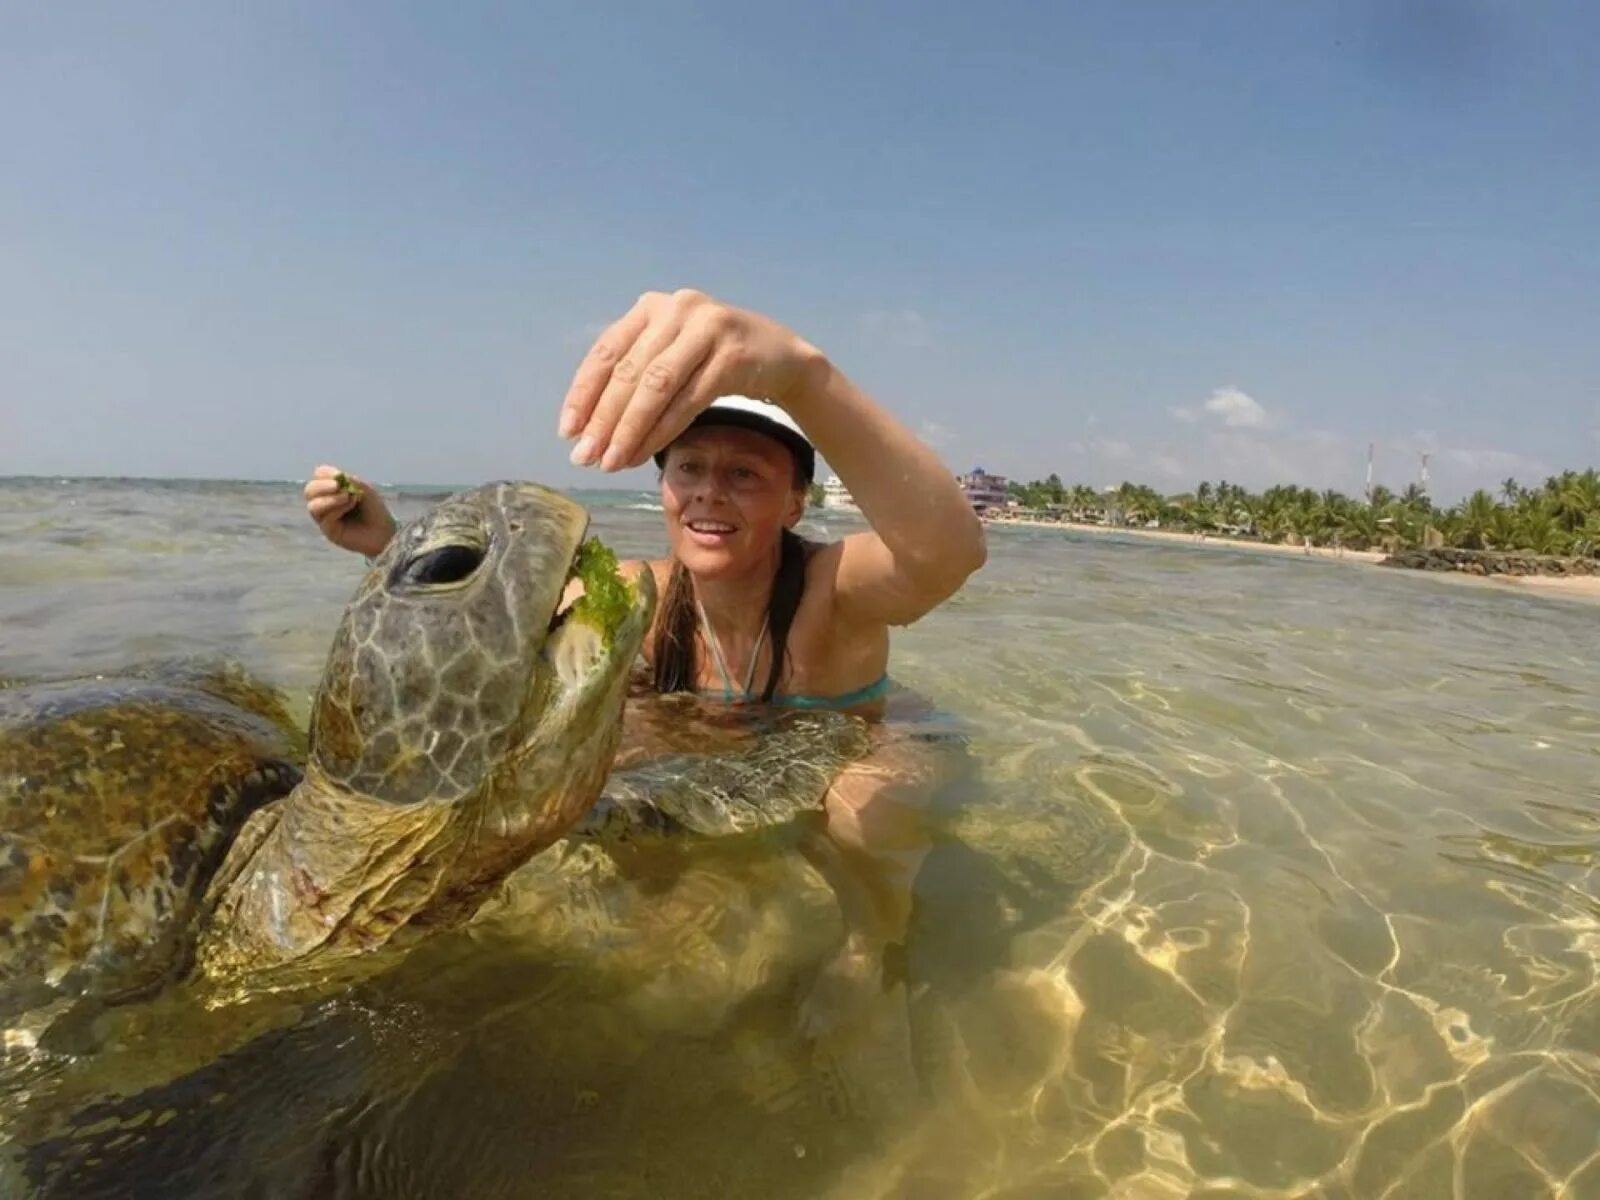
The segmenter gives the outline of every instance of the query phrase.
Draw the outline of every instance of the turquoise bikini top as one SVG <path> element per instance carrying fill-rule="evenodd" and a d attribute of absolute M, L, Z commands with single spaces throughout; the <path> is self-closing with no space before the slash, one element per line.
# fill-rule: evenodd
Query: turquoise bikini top
<path fill-rule="evenodd" d="M 705 639 L 723 680 L 721 698 L 727 702 L 756 702 L 759 698 L 752 689 L 756 666 L 767 635 L 767 626 L 763 626 L 751 655 L 742 692 L 736 693 L 717 639 L 703 608 L 696 596 L 696 605 Z M 845 709 L 877 700 L 889 693 L 890 681 L 887 672 L 872 683 L 839 696 L 776 695 L 770 703 L 783 707 L 810 709 Z M 698 689 L 700 695 L 717 696 L 716 689 Z"/>
<path fill-rule="evenodd" d="M 774 696 L 772 703 L 780 706 L 813 709 L 846 709 L 880 699 L 889 694 L 890 680 L 886 672 L 873 683 L 844 694 L 832 697 L 800 695 Z"/>

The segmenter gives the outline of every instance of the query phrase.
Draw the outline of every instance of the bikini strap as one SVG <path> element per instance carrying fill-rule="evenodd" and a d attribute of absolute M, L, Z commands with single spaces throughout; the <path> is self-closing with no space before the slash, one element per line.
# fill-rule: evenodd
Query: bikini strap
<path fill-rule="evenodd" d="M 721 651 L 719 642 L 701 602 L 696 594 L 695 602 L 705 639 L 724 683 L 724 697 L 730 701 L 735 698 L 731 678 Z M 767 624 L 764 622 L 749 661 L 743 691 L 743 698 L 749 699 L 759 657 L 767 636 Z"/>

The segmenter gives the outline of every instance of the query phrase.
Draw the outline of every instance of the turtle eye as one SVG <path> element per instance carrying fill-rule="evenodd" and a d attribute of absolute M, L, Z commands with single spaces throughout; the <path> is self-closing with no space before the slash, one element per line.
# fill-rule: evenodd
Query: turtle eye
<path fill-rule="evenodd" d="M 397 582 L 413 585 L 434 586 L 458 583 L 470 577 L 482 563 L 486 554 L 485 548 L 477 545 L 455 543 L 430 548 L 407 560 L 400 571 Z"/>

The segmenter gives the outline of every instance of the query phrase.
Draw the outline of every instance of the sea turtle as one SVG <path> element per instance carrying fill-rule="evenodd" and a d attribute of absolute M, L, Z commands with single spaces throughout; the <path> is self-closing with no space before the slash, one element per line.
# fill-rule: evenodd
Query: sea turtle
<path fill-rule="evenodd" d="M 402 531 L 366 575 L 339 623 L 304 738 L 293 727 L 280 699 L 239 670 L 168 666 L 0 690 L 0 801 L 11 873 L 0 877 L 0 1021 L 14 1050 L 52 1018 L 45 1047 L 94 1050 L 85 1056 L 12 1056 L 0 1082 L 13 1152 L 27 1147 L 29 1186 L 49 1194 L 90 1195 L 160 1128 L 157 1177 L 196 1158 L 210 1120 L 253 1108 L 247 1088 L 306 1087 L 296 1121 L 271 1120 L 251 1134 L 292 1145 L 326 1112 L 370 1088 L 396 1057 L 372 1047 L 372 1026 L 349 1013 L 375 996 L 361 983 L 405 959 L 427 935 L 463 925 L 523 867 L 550 859 L 565 895 L 591 902 L 610 878 L 593 861 L 655 843 L 745 832 L 817 807 L 834 770 L 866 748 L 865 723 L 838 713 L 792 713 L 727 729 L 670 700 L 650 711 L 669 729 L 646 730 L 596 805 L 620 741 L 623 694 L 655 598 L 647 573 L 630 585 L 623 611 L 558 610 L 587 525 L 578 504 L 536 485 L 496 484 L 451 498 Z M 548 881 L 534 871 L 518 887 L 524 897 Z M 570 833 L 560 856 L 538 853 Z"/>
<path fill-rule="evenodd" d="M 401 944 L 468 918 L 502 878 L 564 834 L 595 802 L 617 746 L 627 679 L 655 600 L 648 572 L 629 584 L 631 606 L 603 626 L 559 607 L 588 525 L 584 508 L 562 494 L 534 484 L 498 483 L 449 498 L 399 533 L 375 563 L 343 613 L 313 705 L 303 779 L 297 740 L 280 702 L 238 672 L 154 672 L 0 689 L 0 1017 L 54 998 L 120 1000 L 197 966 L 212 981 L 279 986 L 387 944 Z"/>

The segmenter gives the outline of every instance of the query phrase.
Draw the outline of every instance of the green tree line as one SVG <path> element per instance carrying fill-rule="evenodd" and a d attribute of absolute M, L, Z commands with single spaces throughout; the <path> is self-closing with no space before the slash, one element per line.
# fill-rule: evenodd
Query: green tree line
<path fill-rule="evenodd" d="M 1084 485 L 1068 486 L 1055 473 L 1042 481 L 1008 484 L 1009 495 L 1023 507 L 1052 513 L 1065 519 L 1098 523 L 1113 522 L 1233 535 L 1269 541 L 1392 551 L 1433 545 L 1566 556 L 1600 556 L 1600 473 L 1593 469 L 1550 477 L 1540 487 L 1525 487 L 1508 478 L 1497 495 L 1480 489 L 1452 507 L 1437 507 L 1421 486 L 1412 484 L 1399 494 L 1377 485 L 1369 498 L 1353 498 L 1339 492 L 1280 485 L 1257 494 L 1235 484 L 1203 482 L 1190 493 L 1166 496 L 1147 486 L 1128 482 L 1103 492 Z"/>

